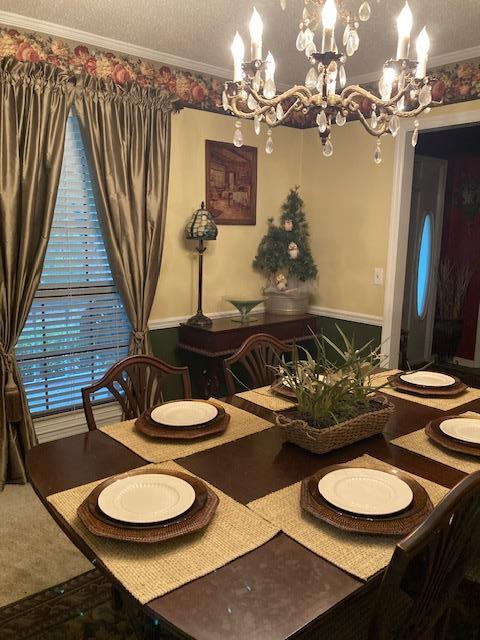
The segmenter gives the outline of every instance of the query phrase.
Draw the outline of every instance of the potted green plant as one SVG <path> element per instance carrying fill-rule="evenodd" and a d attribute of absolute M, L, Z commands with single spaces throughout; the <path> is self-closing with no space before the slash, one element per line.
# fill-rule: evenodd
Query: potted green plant
<path fill-rule="evenodd" d="M 472 273 L 469 266 L 458 266 L 448 259 L 444 259 L 440 264 L 439 268 L 435 320 L 434 325 L 432 351 L 440 361 L 448 360 L 456 354 L 461 339 L 463 328 L 463 309 L 466 295 L 471 279 Z"/>
<path fill-rule="evenodd" d="M 293 409 L 275 415 L 276 423 L 282 427 L 286 440 L 315 453 L 327 452 L 382 432 L 395 407 L 379 392 L 380 386 L 375 386 L 372 377 L 380 362 L 380 347 L 372 348 L 371 341 L 358 349 L 337 326 L 343 345 L 339 347 L 325 335 L 313 337 L 316 349 L 316 358 L 300 346 L 294 349 L 293 359 L 289 362 L 282 358 L 282 362 L 275 368 L 279 378 L 295 395 L 296 405 Z M 335 360 L 327 353 L 328 349 L 335 355 Z"/>

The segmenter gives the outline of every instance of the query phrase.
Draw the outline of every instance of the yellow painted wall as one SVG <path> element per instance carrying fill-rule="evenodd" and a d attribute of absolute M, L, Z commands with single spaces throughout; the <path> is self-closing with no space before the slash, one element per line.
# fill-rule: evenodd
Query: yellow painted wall
<path fill-rule="evenodd" d="M 270 156 L 264 153 L 265 129 L 258 139 L 250 122 L 243 124 L 245 143 L 258 147 L 257 204 L 257 226 L 220 226 L 218 241 L 209 243 L 206 254 L 204 310 L 209 313 L 233 308 L 222 299 L 225 294 L 258 295 L 264 280 L 252 270 L 251 263 L 270 216 L 278 217 L 281 204 L 291 186 L 300 183 L 311 234 L 312 251 L 319 270 L 317 290 L 311 303 L 323 307 L 377 316 L 383 313 L 384 286 L 373 285 L 374 267 L 386 268 L 390 212 L 393 178 L 394 142 L 389 138 L 382 140 L 383 162 L 376 166 L 373 161 L 375 142 L 358 122 L 333 129 L 334 156 L 325 159 L 316 129 L 304 131 L 281 127 L 274 131 L 275 152 Z M 164 255 L 158 288 L 150 320 L 189 315 L 196 311 L 196 255 L 183 239 L 184 226 L 188 218 L 204 197 L 205 189 L 204 140 L 209 139 L 231 141 L 234 122 L 231 117 L 186 109 L 173 118 L 171 175 Z M 433 109 L 425 119 L 444 113 L 459 113 L 480 108 L 480 100 Z"/>
<path fill-rule="evenodd" d="M 385 267 L 387 252 L 388 227 L 392 182 L 393 160 L 393 146 L 391 138 L 382 141 L 383 162 L 378 166 L 372 161 L 376 143 L 357 121 L 341 127 L 335 127 L 332 136 L 334 155 L 328 159 L 323 156 L 321 142 L 316 130 L 304 130 L 301 185 L 310 225 L 312 248 L 319 272 L 317 292 L 313 300 L 314 305 L 378 316 L 382 313 L 384 288 L 373 284 L 374 267 Z"/>
<path fill-rule="evenodd" d="M 150 321 L 193 314 L 196 310 L 197 280 L 197 264 L 194 243 L 185 241 L 183 235 L 187 220 L 205 197 L 205 139 L 232 141 L 234 118 L 190 109 L 185 109 L 172 118 L 171 168 L 165 242 L 161 272 Z M 274 153 L 268 156 L 264 151 L 266 129 L 257 137 L 254 132 L 252 122 L 243 124 L 244 144 L 258 147 L 257 168 L 257 226 L 220 226 L 217 241 L 209 242 L 204 261 L 204 312 L 234 310 L 222 297 L 227 294 L 257 296 L 260 292 L 264 280 L 250 268 L 259 242 L 266 230 L 268 217 L 279 215 L 280 207 L 290 187 L 300 182 L 302 131 L 281 126 L 274 131 Z"/>
<path fill-rule="evenodd" d="M 394 142 L 390 137 L 382 140 L 383 161 L 379 166 L 372 161 L 376 142 L 357 121 L 340 128 L 335 126 L 332 136 L 334 155 L 330 158 L 323 158 L 321 144 L 316 130 L 304 130 L 301 185 L 307 209 L 311 232 L 313 253 L 319 269 L 318 288 L 312 303 L 324 307 L 378 316 L 383 316 L 384 286 L 374 286 L 373 281 L 375 267 L 384 267 L 384 283 L 386 276 L 390 211 L 393 183 Z M 471 101 L 432 109 L 429 115 L 420 116 L 424 122 L 441 115 L 480 110 L 480 101 Z"/>

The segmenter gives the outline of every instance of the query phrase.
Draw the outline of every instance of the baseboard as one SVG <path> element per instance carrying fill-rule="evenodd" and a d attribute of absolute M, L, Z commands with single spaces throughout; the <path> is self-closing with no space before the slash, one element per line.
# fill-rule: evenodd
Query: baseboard
<path fill-rule="evenodd" d="M 382 327 L 383 323 L 383 316 L 377 316 L 336 309 L 317 306 L 311 306 L 309 311 L 313 314 L 325 317 Z M 176 327 L 181 323 L 186 321 L 191 316 L 178 316 L 161 319 L 149 319 L 148 326 L 150 330 L 157 330 Z M 208 317 L 213 319 L 239 315 L 239 312 L 233 311 L 223 311 L 207 313 Z M 251 314 L 259 313 L 263 311 L 262 305 L 259 305 Z"/>
<path fill-rule="evenodd" d="M 39 442 L 41 443 L 83 433 L 88 430 L 83 410 L 75 410 L 34 419 L 34 427 Z M 115 423 L 120 421 L 122 417 L 120 406 L 115 403 L 110 403 L 99 405 L 93 409 L 96 420 L 98 426 Z"/>

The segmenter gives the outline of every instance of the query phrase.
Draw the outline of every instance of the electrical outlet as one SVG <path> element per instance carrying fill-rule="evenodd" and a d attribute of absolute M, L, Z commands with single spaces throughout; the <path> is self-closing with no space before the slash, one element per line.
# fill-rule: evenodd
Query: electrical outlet
<path fill-rule="evenodd" d="M 376 267 L 374 270 L 374 285 L 379 286 L 383 285 L 384 279 L 384 269 L 381 267 Z"/>

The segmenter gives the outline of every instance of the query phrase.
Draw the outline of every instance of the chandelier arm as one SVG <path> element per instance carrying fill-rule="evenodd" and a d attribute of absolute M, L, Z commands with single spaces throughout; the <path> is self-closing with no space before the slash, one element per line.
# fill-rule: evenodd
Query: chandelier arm
<path fill-rule="evenodd" d="M 410 111 L 406 111 L 398 112 L 395 114 L 401 118 L 412 118 L 417 116 L 423 112 L 429 105 L 423 106 L 421 105 L 415 109 Z"/>
<path fill-rule="evenodd" d="M 294 97 L 300 100 L 305 107 L 308 107 L 312 102 L 312 94 L 310 90 L 303 86 L 295 85 L 295 86 L 271 99 L 268 99 L 261 95 L 250 86 L 249 85 L 248 90 L 258 103 L 268 107 L 276 106 L 280 103 L 289 98 Z"/>
<path fill-rule="evenodd" d="M 239 109 L 237 105 L 240 97 L 236 96 L 231 99 L 231 110 L 234 116 L 246 119 L 252 119 L 257 115 L 263 115 L 272 108 L 273 105 L 269 104 L 255 110 L 247 112 Z M 284 122 L 290 113 L 294 110 L 300 110 L 302 106 L 302 102 L 298 97 L 286 110 L 283 117 L 271 124 L 266 123 L 272 128 L 277 126 Z"/>
<path fill-rule="evenodd" d="M 276 121 L 274 125 L 270 125 L 273 126 L 277 126 L 286 120 L 289 114 L 294 110 L 300 110 L 301 106 L 301 102 L 297 99 L 290 105 L 284 113 L 284 116 L 280 119 Z"/>
<path fill-rule="evenodd" d="M 266 113 L 271 107 L 267 105 L 263 107 L 259 108 L 254 111 L 244 111 L 238 108 L 237 104 L 239 99 L 238 97 L 231 98 L 230 108 L 233 114 L 237 117 L 247 119 L 253 119 L 257 115 L 262 115 Z"/>
<path fill-rule="evenodd" d="M 393 114 L 393 107 L 397 104 L 399 100 L 412 90 L 416 86 L 414 82 L 409 82 L 405 87 L 387 101 L 379 99 L 376 95 L 358 85 L 353 85 L 345 87 L 341 93 L 340 98 L 344 106 L 348 106 L 348 103 L 353 101 L 357 97 L 366 98 L 376 105 L 386 109 L 391 109 L 391 113 Z"/>
<path fill-rule="evenodd" d="M 353 109 L 352 113 L 356 113 L 360 122 L 368 133 L 373 136 L 379 138 L 387 132 L 387 122 L 382 120 L 382 123 L 374 129 L 370 125 L 365 117 L 358 108 L 354 110 Z"/>

